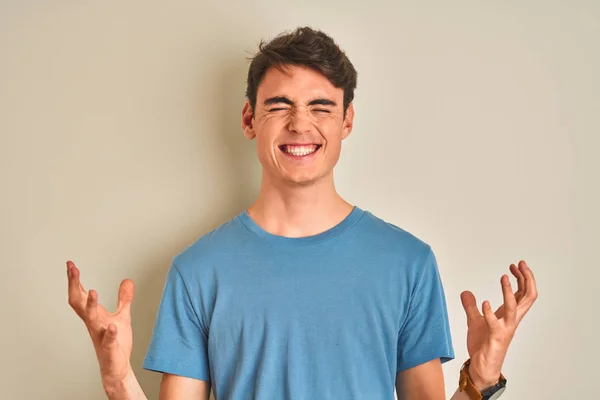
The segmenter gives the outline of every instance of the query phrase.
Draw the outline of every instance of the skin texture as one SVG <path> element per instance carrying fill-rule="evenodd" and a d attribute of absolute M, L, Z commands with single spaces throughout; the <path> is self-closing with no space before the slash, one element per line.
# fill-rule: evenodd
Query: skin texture
<path fill-rule="evenodd" d="M 241 124 L 244 135 L 255 142 L 257 155 L 263 167 L 260 192 L 254 203 L 246 209 L 255 222 L 272 234 L 289 237 L 302 237 L 314 235 L 329 229 L 341 222 L 352 210 L 353 206 L 336 192 L 332 170 L 339 160 L 343 141 L 353 131 L 354 105 L 350 104 L 345 114 L 343 108 L 343 90 L 332 85 L 325 76 L 313 70 L 298 66 L 290 66 L 285 73 L 270 67 L 259 86 L 255 111 L 247 100 L 242 109 Z M 67 261 L 69 304 L 86 325 L 95 349 L 105 390 L 110 399 L 147 399 L 130 366 L 132 334 L 130 309 L 134 294 L 134 283 L 128 279 L 123 280 L 119 290 L 117 311 L 109 312 L 99 304 L 97 291 L 84 289 L 80 280 L 80 271 L 72 261 Z M 510 271 L 517 281 L 518 289 L 514 294 L 507 274 L 500 279 L 505 303 L 494 313 L 486 300 L 480 313 L 474 295 L 467 291 L 460 295 L 467 317 L 468 330 L 467 345 L 472 364 L 470 374 L 475 385 L 482 390 L 497 383 L 506 353 L 518 325 L 538 297 L 533 273 L 523 260 L 518 265 L 510 265 Z M 440 359 L 435 359 L 397 374 L 396 383 L 398 398 L 405 400 L 444 400 L 444 379 Z M 210 382 L 163 373 L 159 399 L 168 400 L 209 399 Z M 279 146 L 299 143 L 320 145 L 319 150 L 307 158 L 295 158 L 285 154 Z M 457 391 L 452 400 L 468 400 L 467 395 Z"/>
<path fill-rule="evenodd" d="M 210 382 L 169 374 L 163 374 L 160 389 L 160 399 L 163 400 L 189 399 L 208 400 L 210 392 Z"/>

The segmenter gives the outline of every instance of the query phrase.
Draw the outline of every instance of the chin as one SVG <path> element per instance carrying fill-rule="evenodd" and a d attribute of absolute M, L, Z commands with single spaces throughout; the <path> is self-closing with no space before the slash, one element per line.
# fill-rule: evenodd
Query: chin
<path fill-rule="evenodd" d="M 289 183 L 300 186 L 309 186 L 314 184 L 323 179 L 323 176 L 315 174 L 298 174 L 290 176 L 290 175 L 284 177 L 284 180 Z"/>

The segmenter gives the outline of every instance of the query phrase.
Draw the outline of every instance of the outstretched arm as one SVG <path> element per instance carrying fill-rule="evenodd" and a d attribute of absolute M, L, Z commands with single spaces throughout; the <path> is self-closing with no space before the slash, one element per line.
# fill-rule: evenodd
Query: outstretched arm
<path fill-rule="evenodd" d="M 72 261 L 67 261 L 68 293 L 68 303 L 85 324 L 93 343 L 100 369 L 103 387 L 110 400 L 148 400 L 134 374 L 130 364 L 130 359 L 132 348 L 132 333 L 130 309 L 134 293 L 134 283 L 129 279 L 123 280 L 119 289 L 117 310 L 113 313 L 107 311 L 103 306 L 98 303 L 98 295 L 95 290 L 85 291 L 80 281 L 80 271 Z"/>
<path fill-rule="evenodd" d="M 85 291 L 80 281 L 80 271 L 72 261 L 67 261 L 69 304 L 83 321 L 91 337 L 99 363 L 103 387 L 110 400 L 148 400 L 145 395 L 130 365 L 130 359 L 132 348 L 132 332 L 130 308 L 133 299 L 134 291 L 134 282 L 128 279 L 123 280 L 119 289 L 117 310 L 112 314 L 98 303 L 98 293 L 94 290 Z M 210 392 L 210 382 L 165 373 L 162 377 L 159 398 L 163 400 L 176 399 L 195 399 L 208 400 Z"/>
<path fill-rule="evenodd" d="M 501 280 L 504 302 L 494 313 L 488 300 L 484 301 L 482 305 L 482 312 L 480 314 L 474 294 L 466 290 L 461 295 L 462 303 L 466 313 L 468 329 L 467 338 L 467 345 L 470 361 L 468 372 L 474 385 L 480 392 L 497 384 L 500 378 L 502 366 L 510 344 L 520 323 L 538 297 L 537 287 L 533 273 L 525 261 L 519 261 L 518 266 L 510 264 L 510 271 L 517 280 L 518 290 L 514 294 L 508 275 L 502 275 Z M 467 400 L 470 398 L 463 392 L 458 390 L 450 400 Z"/>
<path fill-rule="evenodd" d="M 518 290 L 514 294 L 508 275 L 502 275 L 501 282 L 504 300 L 504 304 L 494 313 L 491 308 L 489 301 L 484 301 L 482 307 L 483 314 L 479 312 L 474 295 L 469 290 L 462 293 L 461 298 L 467 317 L 468 332 L 467 337 L 467 347 L 471 362 L 468 371 L 475 388 L 480 392 L 498 384 L 503 363 L 510 344 L 518 326 L 537 298 L 537 289 L 534 276 L 531 270 L 523 260 L 516 266 L 512 263 L 510 270 L 517 280 Z M 440 359 L 436 359 L 398 373 L 396 379 L 396 389 L 399 400 L 440 400 L 445 398 L 444 389 L 444 380 Z M 465 392 L 458 389 L 450 400 L 468 400 L 472 399 Z"/>

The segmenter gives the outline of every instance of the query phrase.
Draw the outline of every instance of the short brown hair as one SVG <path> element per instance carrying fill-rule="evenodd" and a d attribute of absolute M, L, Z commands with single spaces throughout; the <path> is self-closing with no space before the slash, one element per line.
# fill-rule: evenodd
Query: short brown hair
<path fill-rule="evenodd" d="M 309 67 L 321 73 L 337 88 L 342 88 L 344 92 L 343 103 L 343 111 L 344 117 L 348 106 L 352 101 L 357 83 L 357 73 L 352 63 L 331 37 L 324 32 L 307 27 L 299 27 L 290 33 L 284 32 L 267 43 L 262 39 L 259 44 L 259 51 L 252 57 L 248 73 L 246 95 L 254 112 L 256 104 L 258 87 L 268 69 L 273 66 L 283 73 L 286 66 L 297 65 Z"/>

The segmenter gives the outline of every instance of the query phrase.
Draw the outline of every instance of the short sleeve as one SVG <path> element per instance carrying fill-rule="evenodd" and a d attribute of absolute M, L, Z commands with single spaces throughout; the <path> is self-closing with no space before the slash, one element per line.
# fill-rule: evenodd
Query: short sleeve
<path fill-rule="evenodd" d="M 413 292 L 406 318 L 398 336 L 397 365 L 397 372 L 408 369 L 440 357 L 442 364 L 455 358 L 451 337 L 445 296 L 435 256 L 430 247 L 422 265 L 418 282 Z"/>
<path fill-rule="evenodd" d="M 168 272 L 151 340 L 143 365 L 143 369 L 210 381 L 210 371 L 208 359 L 208 332 L 204 329 L 189 293 L 184 280 L 177 266 L 173 263 Z"/>

